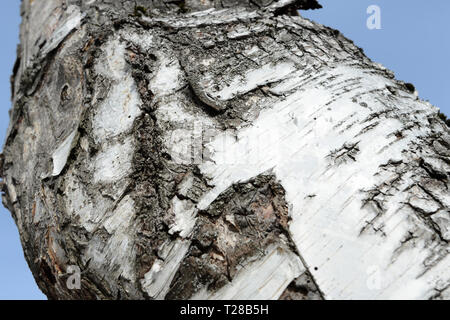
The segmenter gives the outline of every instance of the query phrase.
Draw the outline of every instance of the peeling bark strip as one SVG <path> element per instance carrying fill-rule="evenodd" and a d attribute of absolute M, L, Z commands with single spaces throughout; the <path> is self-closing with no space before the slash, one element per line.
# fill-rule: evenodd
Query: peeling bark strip
<path fill-rule="evenodd" d="M 338 32 L 294 15 L 297 9 L 318 9 L 316 0 L 243 1 L 178 1 L 36 0 L 22 2 L 21 43 L 13 76 L 13 106 L 4 152 L 0 159 L 4 205 L 10 210 L 19 230 L 26 259 L 40 288 L 51 299 L 200 299 L 352 299 L 399 298 L 450 299 L 449 219 L 450 131 L 435 107 L 418 99 L 411 85 L 396 80 L 391 72 L 373 62 Z M 81 289 L 69 289 L 66 283 L 72 265 L 81 269 Z"/>

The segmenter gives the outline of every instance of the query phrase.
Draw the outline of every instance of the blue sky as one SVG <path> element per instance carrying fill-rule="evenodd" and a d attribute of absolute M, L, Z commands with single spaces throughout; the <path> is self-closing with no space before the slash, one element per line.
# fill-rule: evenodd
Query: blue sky
<path fill-rule="evenodd" d="M 413 83 L 419 92 L 421 98 L 429 101 L 440 108 L 445 114 L 450 115 L 450 64 L 447 59 L 450 55 L 450 38 L 448 34 L 449 28 L 450 0 L 435 0 L 431 1 L 417 0 L 319 0 L 325 9 L 303 12 L 302 15 L 339 30 L 363 49 L 372 60 L 379 62 L 395 72 L 398 79 Z M 37 287 L 24 259 L 16 227 L 8 211 L 0 205 L 0 299 L 46 299 Z M 2 0 L 0 6 L 2 50 L 0 50 L 0 143 L 3 144 L 9 119 L 7 111 L 11 108 L 9 79 L 15 59 L 18 40 L 18 29 L 20 21 L 19 10 L 20 0 Z M 370 30 L 366 27 L 367 13 L 367 6 L 377 4 L 381 9 L 381 30 Z"/>

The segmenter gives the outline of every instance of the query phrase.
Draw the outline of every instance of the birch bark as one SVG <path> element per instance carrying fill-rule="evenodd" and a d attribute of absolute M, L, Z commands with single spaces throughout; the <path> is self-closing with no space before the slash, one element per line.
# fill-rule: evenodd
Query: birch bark
<path fill-rule="evenodd" d="M 316 0 L 128 1 L 90 0 L 28 0 L 22 2 L 21 42 L 12 80 L 13 107 L 0 168 L 3 179 L 3 201 L 17 223 L 26 259 L 40 288 L 51 299 L 388 299 L 400 298 L 433 299 L 450 298 L 449 218 L 450 133 L 447 125 L 438 117 L 438 109 L 419 99 L 412 85 L 395 80 L 393 73 L 368 59 L 358 47 L 336 31 L 295 15 L 297 9 L 318 9 Z M 66 285 L 74 265 L 81 269 L 81 288 L 73 290 Z"/>

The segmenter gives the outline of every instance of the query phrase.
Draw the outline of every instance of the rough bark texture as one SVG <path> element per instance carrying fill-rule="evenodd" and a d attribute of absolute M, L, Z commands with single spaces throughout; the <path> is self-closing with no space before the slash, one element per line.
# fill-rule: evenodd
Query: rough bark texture
<path fill-rule="evenodd" d="M 40 288 L 49 298 L 136 299 L 190 298 L 235 299 L 450 298 L 449 217 L 450 132 L 433 105 L 419 100 L 413 86 L 395 80 L 392 73 L 364 56 L 363 52 L 338 32 L 295 15 L 296 9 L 319 8 L 315 0 L 246 1 L 242 0 L 203 1 L 23 0 L 22 9 L 21 43 L 12 81 L 13 109 L 0 166 L 3 181 L 3 203 L 11 212 L 19 230 L 26 259 Z M 81 290 L 69 290 L 66 285 L 68 267 L 78 265 L 81 271 Z"/>

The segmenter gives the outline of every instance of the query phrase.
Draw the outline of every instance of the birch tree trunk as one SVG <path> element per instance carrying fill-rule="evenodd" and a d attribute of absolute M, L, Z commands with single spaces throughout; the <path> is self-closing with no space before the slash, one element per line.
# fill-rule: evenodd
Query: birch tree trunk
<path fill-rule="evenodd" d="M 338 32 L 295 15 L 297 9 L 318 9 L 316 0 L 207 0 L 155 1 L 70 0 L 22 0 L 21 42 L 12 80 L 13 107 L 2 159 L 3 203 L 10 210 L 20 232 L 25 257 L 40 288 L 51 299 L 384 299 L 404 298 L 435 299 L 450 297 L 449 214 L 450 128 L 438 117 L 437 109 L 418 98 L 413 86 L 396 80 L 390 71 L 368 59 L 358 47 Z M 73 269 L 81 270 L 81 287 L 77 289 L 67 285 Z"/>

